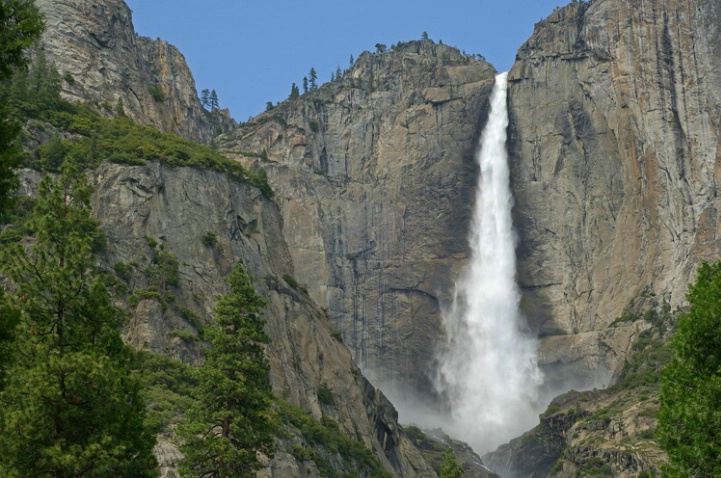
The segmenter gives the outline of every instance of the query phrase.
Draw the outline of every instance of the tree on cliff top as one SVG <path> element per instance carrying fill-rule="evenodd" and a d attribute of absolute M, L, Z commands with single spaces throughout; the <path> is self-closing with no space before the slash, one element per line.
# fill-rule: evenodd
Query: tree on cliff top
<path fill-rule="evenodd" d="M 45 177 L 38 186 L 38 197 L 28 226 L 34 237 L 30 246 L 23 241 L 5 246 L 1 260 L 2 273 L 14 282 L 13 292 L 3 307 L 15 315 L 16 324 L 4 385 L 0 395 L 0 477 L 156 477 L 156 464 L 152 452 L 154 437 L 144 425 L 145 405 L 139 393 L 139 381 L 131 371 L 131 353 L 120 337 L 119 328 L 124 315 L 112 304 L 112 298 L 97 267 L 94 251 L 102 241 L 97 221 L 91 219 L 89 203 L 91 188 L 69 165 L 65 166 L 57 182 Z"/>
<path fill-rule="evenodd" d="M 253 477 L 260 466 L 257 456 L 258 451 L 270 456 L 273 448 L 274 421 L 270 417 L 272 394 L 269 376 L 269 366 L 263 345 L 269 341 L 263 330 L 264 321 L 260 313 L 267 303 L 256 292 L 251 279 L 245 270 L 241 260 L 227 278 L 231 291 L 220 298 L 215 310 L 214 324 L 204 330 L 210 346 L 207 350 L 204 364 L 197 372 L 199 387 L 199 403 L 188 412 L 185 425 L 179 429 L 186 441 L 181 448 L 186 458 L 181 464 L 182 476 L 190 478 L 210 478 Z"/>
<path fill-rule="evenodd" d="M 672 362 L 664 369 L 658 435 L 661 445 L 668 454 L 670 463 L 663 471 L 665 477 L 721 477 L 721 261 L 712 265 L 702 262 L 697 270 L 697 280 L 689 289 L 687 296 L 691 308 L 679 318 L 678 331 L 673 340 L 675 356 Z"/>

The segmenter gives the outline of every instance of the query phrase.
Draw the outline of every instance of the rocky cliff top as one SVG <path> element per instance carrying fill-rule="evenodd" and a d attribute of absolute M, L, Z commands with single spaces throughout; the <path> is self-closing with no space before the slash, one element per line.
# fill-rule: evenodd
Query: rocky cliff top
<path fill-rule="evenodd" d="M 174 47 L 166 42 L 137 36 L 134 30 L 131 11 L 122 0 L 101 0 L 89 2 L 80 0 L 37 0 L 36 4 L 44 15 L 47 25 L 39 47 L 57 67 L 63 79 L 61 86 L 63 94 L 68 100 L 89 103 L 108 116 L 114 115 L 120 100 L 126 114 L 138 123 L 147 124 L 199 142 L 208 142 L 214 136 L 235 125 L 227 111 L 208 112 L 200 104 L 193 77 L 182 54 Z"/>

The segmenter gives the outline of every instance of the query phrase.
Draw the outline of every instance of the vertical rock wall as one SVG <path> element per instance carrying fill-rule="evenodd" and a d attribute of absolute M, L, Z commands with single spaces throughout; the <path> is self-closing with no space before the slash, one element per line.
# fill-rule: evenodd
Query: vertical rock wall
<path fill-rule="evenodd" d="M 580 387 L 605 379 L 624 354 L 635 329 L 606 329 L 632 299 L 646 291 L 665 295 L 674 307 L 683 303 L 686 286 L 699 259 L 716 260 L 721 252 L 718 223 L 721 148 L 721 46 L 719 2 L 710 1 L 640 0 L 595 0 L 590 3 L 574 3 L 557 11 L 537 25 L 532 37 L 519 49 L 517 61 L 510 73 L 510 146 L 513 186 L 516 199 L 515 222 L 519 231 L 519 278 L 523 292 L 523 307 L 533 326 L 543 335 L 541 356 L 546 365 L 561 365 L 557 375 Z"/>
<path fill-rule="evenodd" d="M 466 260 L 468 227 L 477 172 L 473 157 L 496 71 L 487 63 L 462 56 L 456 49 L 426 41 L 404 43 L 385 53 L 364 53 L 342 78 L 267 112 L 219 140 L 220 149 L 228 156 L 266 168 L 284 219 L 283 233 L 288 242 L 297 280 L 307 286 L 312 297 L 325 308 L 354 351 L 356 361 L 380 383 L 397 385 L 404 392 L 430 391 L 431 361 L 438 338 L 443 332 L 439 313 L 453 293 L 453 280 Z M 263 155 L 268 159 L 252 158 L 252 153 Z"/>

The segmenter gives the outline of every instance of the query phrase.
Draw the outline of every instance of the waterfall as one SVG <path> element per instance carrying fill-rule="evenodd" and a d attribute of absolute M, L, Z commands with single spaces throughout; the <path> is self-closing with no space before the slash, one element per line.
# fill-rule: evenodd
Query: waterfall
<path fill-rule="evenodd" d="M 491 110 L 487 125 L 482 135 L 476 159 L 480 168 L 475 207 L 469 241 L 472 254 L 470 263 L 457 282 L 454 303 L 444 315 L 448 341 L 439 358 L 437 387 L 447 401 L 452 420 L 444 426 L 453 436 L 468 442 L 478 453 L 484 453 L 532 428 L 538 421 L 538 390 L 542 380 L 536 361 L 536 340 L 529 333 L 519 310 L 519 294 L 515 279 L 515 240 L 511 216 L 513 201 L 510 189 L 506 139 L 508 116 L 506 101 L 507 73 L 497 75 L 491 99 Z"/>

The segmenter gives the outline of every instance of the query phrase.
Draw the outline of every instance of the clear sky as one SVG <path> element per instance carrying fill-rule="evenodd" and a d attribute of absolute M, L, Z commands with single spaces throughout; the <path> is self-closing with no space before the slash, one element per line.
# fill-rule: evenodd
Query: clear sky
<path fill-rule="evenodd" d="M 288 97 L 293 82 L 300 85 L 312 66 L 318 71 L 319 83 L 328 81 L 337 67 L 347 68 L 351 54 L 356 58 L 365 50 L 374 51 L 376 43 L 390 44 L 420 38 L 424 31 L 435 41 L 455 46 L 469 53 L 480 53 L 500 71 L 507 71 L 513 63 L 517 49 L 532 33 L 534 24 L 570 0 L 413 0 L 309 0 L 301 1 L 279 0 L 125 0 L 132 11 L 136 31 L 142 35 L 166 40 L 180 49 L 194 74 L 197 90 L 216 89 L 222 107 L 230 108 L 233 117 L 242 122 L 263 111 L 267 101 L 278 102 Z"/>

